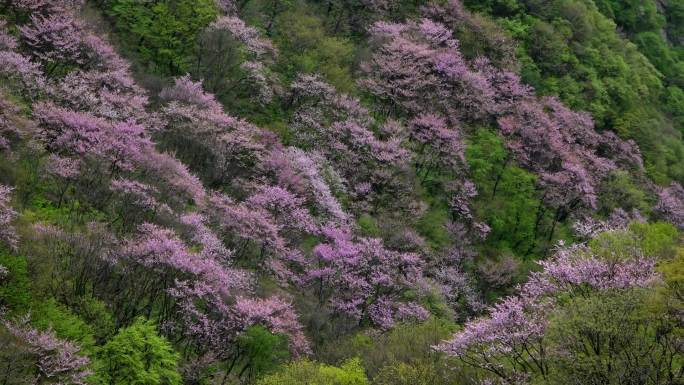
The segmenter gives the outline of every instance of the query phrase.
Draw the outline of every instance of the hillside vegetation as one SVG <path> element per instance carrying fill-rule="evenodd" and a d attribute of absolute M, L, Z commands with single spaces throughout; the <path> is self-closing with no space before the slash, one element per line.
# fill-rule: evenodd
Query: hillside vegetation
<path fill-rule="evenodd" d="M 684 384 L 684 0 L 0 0 L 0 385 L 399 385 Z"/>

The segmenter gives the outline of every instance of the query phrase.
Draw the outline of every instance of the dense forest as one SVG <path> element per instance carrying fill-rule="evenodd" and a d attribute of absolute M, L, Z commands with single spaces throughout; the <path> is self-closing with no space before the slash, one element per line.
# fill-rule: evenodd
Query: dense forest
<path fill-rule="evenodd" d="M 684 0 L 0 0 L 0 385 L 684 385 Z"/>

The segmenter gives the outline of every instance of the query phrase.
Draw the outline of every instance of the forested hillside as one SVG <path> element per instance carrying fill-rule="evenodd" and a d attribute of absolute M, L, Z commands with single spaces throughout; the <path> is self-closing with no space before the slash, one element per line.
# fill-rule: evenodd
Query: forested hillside
<path fill-rule="evenodd" d="M 684 0 L 0 0 L 0 385 L 451 385 L 684 384 Z"/>

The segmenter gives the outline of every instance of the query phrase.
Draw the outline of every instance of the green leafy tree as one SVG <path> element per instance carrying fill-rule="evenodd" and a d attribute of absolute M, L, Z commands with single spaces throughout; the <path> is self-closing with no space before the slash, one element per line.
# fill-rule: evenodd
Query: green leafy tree
<path fill-rule="evenodd" d="M 450 336 L 456 329 L 455 323 L 449 320 L 434 317 L 424 322 L 415 324 L 411 323 L 397 325 L 391 330 L 381 335 L 372 337 L 362 332 L 336 340 L 332 339 L 326 342 L 319 351 L 318 357 L 327 362 L 341 362 L 355 357 L 359 357 L 366 371 L 371 378 L 375 379 L 384 368 L 402 363 L 414 366 L 432 366 L 436 372 L 449 372 L 447 363 L 431 348 Z M 421 369 L 405 369 L 413 371 Z"/>
<path fill-rule="evenodd" d="M 219 14 L 214 0 L 163 0 L 149 1 L 127 0 L 112 0 L 107 3 L 107 13 L 114 18 L 117 30 L 130 49 L 135 50 L 143 63 L 150 67 L 152 72 L 167 75 L 176 75 L 185 73 L 189 68 L 189 60 L 196 47 L 197 35 Z"/>
<path fill-rule="evenodd" d="M 636 289 L 627 291 L 607 292 L 586 297 L 577 297 L 568 302 L 552 321 L 548 331 L 551 358 L 548 377 L 551 384 L 589 383 L 616 384 L 650 384 L 679 383 L 682 379 L 682 354 L 676 342 L 683 332 L 677 325 L 676 319 L 663 312 L 663 308 L 655 307 L 653 292 Z"/>
<path fill-rule="evenodd" d="M 289 364 L 276 373 L 267 376 L 258 381 L 256 385 L 291 385 L 295 384 L 302 385 L 371 385 L 364 372 L 364 370 L 359 359 L 352 359 L 344 363 L 339 367 L 307 361 L 299 361 Z"/>
<path fill-rule="evenodd" d="M 679 242 L 679 234 L 677 230 L 673 225 L 664 222 L 650 223 L 644 223 L 634 222 L 625 231 L 612 231 L 604 232 L 598 235 L 589 242 L 589 246 L 596 255 L 611 259 L 616 259 L 633 257 L 638 254 L 654 258 L 664 261 L 671 259 L 676 255 Z"/>
<path fill-rule="evenodd" d="M 423 363 L 413 365 L 401 362 L 396 363 L 383 367 L 377 376 L 373 379 L 373 383 L 377 385 L 435 385 L 447 383 L 440 374 L 435 366 Z"/>
<path fill-rule="evenodd" d="M 103 383 L 113 385 L 181 385 L 181 378 L 177 370 L 179 356 L 167 340 L 158 334 L 155 326 L 152 322 L 140 317 L 130 326 L 122 329 L 108 342 L 102 347 L 98 355 L 100 362 L 98 373 Z"/>
<path fill-rule="evenodd" d="M 246 332 L 238 338 L 238 348 L 234 358 L 228 370 L 230 372 L 242 363 L 242 367 L 237 375 L 238 378 L 245 378 L 253 380 L 259 375 L 273 370 L 276 366 L 289 358 L 289 353 L 286 336 L 272 333 L 265 328 L 259 325 L 249 327 Z"/>
<path fill-rule="evenodd" d="M 280 14 L 276 20 L 277 30 L 274 34 L 274 40 L 277 44 L 282 54 L 279 66 L 281 72 L 292 78 L 298 73 L 320 73 L 326 81 L 335 86 L 339 91 L 346 92 L 353 91 L 355 83 L 352 76 L 351 69 L 355 53 L 355 46 L 349 39 L 327 35 L 322 20 L 312 13 L 306 5 L 301 5 Z"/>
<path fill-rule="evenodd" d="M 476 208 L 480 217 L 490 226 L 491 231 L 486 240 L 488 246 L 497 251 L 508 250 L 519 255 L 526 255 L 536 247 L 536 234 L 543 233 L 539 227 L 545 225 L 541 217 L 538 222 L 537 215 L 541 204 L 535 187 L 536 179 L 534 175 L 516 166 L 504 146 L 503 139 L 490 130 L 479 130 L 472 136 L 466 151 L 466 157 L 479 193 L 476 199 Z"/>

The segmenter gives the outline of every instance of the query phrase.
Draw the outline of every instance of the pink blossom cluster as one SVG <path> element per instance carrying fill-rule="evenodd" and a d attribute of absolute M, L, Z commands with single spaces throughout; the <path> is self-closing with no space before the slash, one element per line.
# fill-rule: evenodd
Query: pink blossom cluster
<path fill-rule="evenodd" d="M 289 337 L 288 341 L 291 351 L 297 356 L 310 353 L 311 352 L 307 338 L 291 303 L 285 299 L 280 297 L 275 296 L 265 299 L 254 299 L 241 297 L 237 299 L 235 306 L 238 316 L 242 321 L 246 325 L 262 324 L 270 330 L 276 333 L 283 333 Z"/>
<path fill-rule="evenodd" d="M 208 253 L 204 254 L 196 253 L 189 250 L 184 242 L 173 231 L 152 224 L 147 223 L 140 226 L 137 237 L 126 242 L 121 252 L 122 256 L 146 267 L 162 273 L 170 269 L 178 274 L 176 279 L 186 278 L 201 282 L 211 288 L 214 292 L 226 295 L 245 288 L 247 283 L 245 274 L 224 265 L 221 261 L 209 257 Z"/>
<path fill-rule="evenodd" d="M 124 200 L 125 204 L 144 210 L 152 212 L 160 212 L 169 213 L 173 210 L 164 203 L 161 203 L 154 197 L 160 193 L 155 187 L 137 181 L 120 178 L 111 181 L 110 190 L 118 195 Z M 128 210 L 131 208 L 125 208 Z"/>
<path fill-rule="evenodd" d="M 599 220 L 589 216 L 587 216 L 578 220 L 573 224 L 573 228 L 578 235 L 585 238 L 591 238 L 600 233 L 608 231 L 623 230 L 632 222 L 645 222 L 645 219 L 638 210 L 634 209 L 631 213 L 629 213 L 620 208 L 614 210 L 608 218 L 604 220 Z"/>
<path fill-rule="evenodd" d="M 222 16 L 207 27 L 211 31 L 225 31 L 229 33 L 242 43 L 243 43 L 249 52 L 257 57 L 276 54 L 276 50 L 271 41 L 261 37 L 259 32 L 256 28 L 249 26 L 242 20 L 235 16 Z"/>
<path fill-rule="evenodd" d="M 487 59 L 479 58 L 469 63 L 463 56 L 452 31 L 443 24 L 428 18 L 402 23 L 377 22 L 370 29 L 374 50 L 372 57 L 361 67 L 366 76 L 359 83 L 386 106 L 388 114 L 406 114 L 412 121 L 412 139 L 419 144 L 429 138 L 429 143 L 438 144 L 433 158 L 443 161 L 449 159 L 458 160 L 459 148 L 459 122 L 479 122 L 487 124 L 496 120 L 507 141 L 507 145 L 520 164 L 540 175 L 539 184 L 545 189 L 544 200 L 560 210 L 557 216 L 562 217 L 579 205 L 595 208 L 598 183 L 612 170 L 620 166 L 637 169 L 643 167 L 639 150 L 633 142 L 621 140 L 613 133 L 597 133 L 589 114 L 573 112 L 553 98 L 536 98 L 532 89 L 522 84 L 518 76 L 512 72 L 495 68 Z M 440 13 L 429 7 L 425 11 L 432 17 Z M 429 157 L 418 162 L 419 167 L 431 161 Z M 425 146 L 419 146 L 417 154 L 424 154 Z"/>
<path fill-rule="evenodd" d="M 346 230 L 333 227 L 324 227 L 323 232 L 327 241 L 316 246 L 313 252 L 315 259 L 308 264 L 307 272 L 309 283 L 322 292 L 329 292 L 329 303 L 335 310 L 348 315 L 358 320 L 368 316 L 373 323 L 382 328 L 390 328 L 396 319 L 404 319 L 408 317 L 423 319 L 428 315 L 418 304 L 411 302 L 401 303 L 401 295 L 404 291 L 414 289 L 421 285 L 424 262 L 419 255 L 409 252 L 399 252 L 386 249 L 380 239 L 366 238 L 356 238 Z"/>
<path fill-rule="evenodd" d="M 680 229 L 684 229 L 684 189 L 680 184 L 673 182 L 670 186 L 661 189 L 658 193 L 658 201 L 655 207 L 655 209 L 663 218 L 679 227 Z"/>
<path fill-rule="evenodd" d="M 275 182 L 282 187 L 295 192 L 307 200 L 308 205 L 316 207 L 325 220 L 341 225 L 348 223 L 349 217 L 333 194 L 330 187 L 323 174 L 327 171 L 324 160 L 320 155 L 308 153 L 298 148 L 292 147 L 287 147 L 271 153 L 269 157 L 264 162 L 264 167 L 267 171 L 272 172 L 276 175 Z"/>
<path fill-rule="evenodd" d="M 18 27 L 22 37 L 22 43 L 26 45 L 33 56 L 42 61 L 49 62 L 65 62 L 79 64 L 83 63 L 83 25 L 71 12 L 64 10 L 56 12 L 51 11 L 45 14 L 35 13 L 31 15 L 29 24 Z"/>
<path fill-rule="evenodd" d="M 24 133 L 17 126 L 20 124 L 24 123 L 23 120 L 17 119 L 20 111 L 16 105 L 4 98 L 4 95 L 0 93 L 0 151 L 11 151 L 14 144 L 24 137 Z"/>
<path fill-rule="evenodd" d="M 410 153 L 402 146 L 403 138 L 395 134 L 397 130 L 386 126 L 397 124 L 391 121 L 381 128 L 382 135 L 376 135 L 371 128 L 377 123 L 366 108 L 358 100 L 343 94 L 338 94 L 333 88 L 315 75 L 300 75 L 291 85 L 291 99 L 296 108 L 291 123 L 299 148 L 318 151 L 334 168 L 341 177 L 348 193 L 354 191 L 358 201 L 373 201 L 386 190 L 409 190 L 400 184 L 408 168 Z M 400 203 L 402 197 L 397 196 L 393 203 Z"/>
<path fill-rule="evenodd" d="M 61 157 L 55 154 L 51 154 L 47 159 L 46 170 L 49 174 L 65 180 L 69 180 L 77 178 L 80 174 L 80 159 Z"/>
<path fill-rule="evenodd" d="M 252 282 L 249 274 L 230 265 L 232 254 L 208 226 L 204 217 L 199 214 L 186 214 L 180 220 L 188 229 L 188 235 L 192 242 L 200 246 L 200 251 L 191 251 L 186 244 L 174 231 L 148 223 L 140 226 L 138 236 L 126 242 L 121 250 L 118 263 L 132 263 L 141 265 L 162 276 L 174 276 L 173 285 L 167 288 L 167 293 L 177 301 L 177 315 L 182 324 L 168 327 L 180 328 L 183 335 L 191 339 L 200 349 L 211 351 L 220 356 L 226 352 L 226 347 L 241 332 L 252 324 L 261 324 L 274 332 L 288 334 L 291 348 L 294 354 L 305 354 L 309 352 L 308 343 L 293 309 L 289 303 L 278 297 L 263 299 L 245 297 L 251 290 Z"/>
<path fill-rule="evenodd" d="M 5 328 L 16 338 L 27 344 L 29 352 L 35 360 L 36 372 L 35 383 L 47 383 L 64 384 L 85 385 L 92 372 L 87 368 L 91 360 L 80 354 L 80 347 L 68 341 L 58 338 L 52 330 L 40 331 L 29 326 L 27 319 L 17 322 L 3 321 Z"/>
<path fill-rule="evenodd" d="M 145 128 L 132 121 L 113 123 L 86 113 L 77 112 L 48 103 L 39 103 L 34 106 L 34 114 L 40 123 L 41 137 L 51 151 L 82 158 L 93 156 L 106 162 L 113 170 L 131 171 L 144 161 L 145 154 L 153 151 L 153 144 L 145 132 Z"/>
<path fill-rule="evenodd" d="M 10 206 L 11 200 L 12 188 L 4 185 L 0 184 L 0 240 L 11 248 L 16 249 L 18 242 L 18 236 L 12 224 L 14 220 L 18 215 L 16 211 Z"/>

